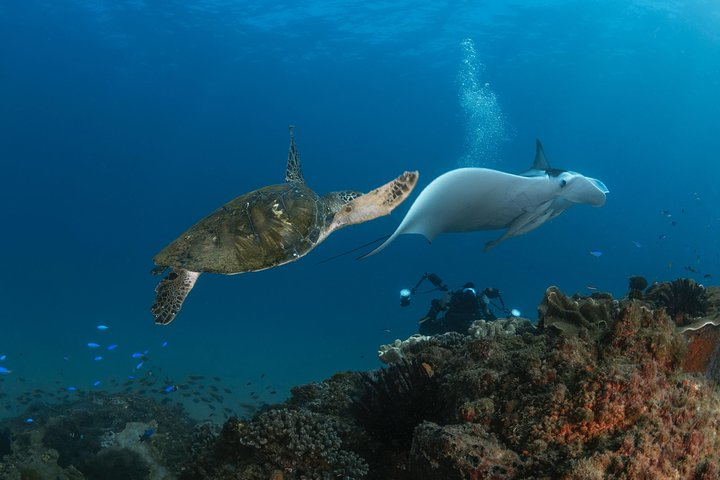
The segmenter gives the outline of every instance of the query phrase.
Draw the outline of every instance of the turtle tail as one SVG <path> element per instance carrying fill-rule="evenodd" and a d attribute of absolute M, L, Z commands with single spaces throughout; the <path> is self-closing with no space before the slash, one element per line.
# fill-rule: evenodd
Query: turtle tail
<path fill-rule="evenodd" d="M 151 311 L 155 319 L 155 324 L 166 325 L 173 321 L 180 310 L 185 299 L 193 287 L 200 273 L 181 269 L 173 269 L 166 277 L 162 279 L 155 289 L 156 293 L 155 303 L 151 306 Z"/>

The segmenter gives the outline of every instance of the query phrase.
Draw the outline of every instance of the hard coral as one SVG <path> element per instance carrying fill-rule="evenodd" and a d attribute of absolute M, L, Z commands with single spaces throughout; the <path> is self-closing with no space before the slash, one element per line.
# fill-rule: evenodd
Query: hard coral
<path fill-rule="evenodd" d="M 657 308 L 665 308 L 668 314 L 677 326 L 682 326 L 691 322 L 693 318 L 703 316 L 707 312 L 709 304 L 705 288 L 691 279 L 682 278 L 671 282 L 656 283 L 648 288 L 645 295 L 645 299 Z"/>
<path fill-rule="evenodd" d="M 357 479 L 362 478 L 367 472 L 367 464 L 356 454 L 342 448 L 342 442 L 338 431 L 342 427 L 331 417 L 305 410 L 274 409 L 261 414 L 240 433 L 240 443 L 255 449 L 257 455 L 262 462 L 272 467 L 273 471 L 280 470 L 297 475 L 289 478 L 334 478 Z"/>
<path fill-rule="evenodd" d="M 557 287 L 548 287 L 542 302 L 538 308 L 539 316 L 538 327 L 544 330 L 548 328 L 570 334 L 576 334 L 580 332 L 587 332 L 593 334 L 599 334 L 607 328 L 609 322 L 617 309 L 616 302 L 607 296 L 595 294 L 589 298 L 580 296 L 568 297 L 562 294 Z"/>

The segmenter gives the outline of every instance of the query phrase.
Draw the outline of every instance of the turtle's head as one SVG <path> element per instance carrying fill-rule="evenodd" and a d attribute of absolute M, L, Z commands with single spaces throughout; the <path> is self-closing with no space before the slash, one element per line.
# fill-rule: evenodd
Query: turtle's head
<path fill-rule="evenodd" d="M 330 192 L 322 197 L 322 201 L 330 214 L 335 214 L 346 205 L 358 197 L 363 196 L 362 192 L 347 190 L 349 191 L 342 191 Z"/>
<path fill-rule="evenodd" d="M 339 204 L 329 228 L 328 233 L 348 225 L 362 223 L 388 214 L 408 197 L 417 183 L 418 171 L 413 172 L 406 172 L 400 176 L 384 185 L 366 194 L 360 194 L 356 192 L 335 192 L 328 195 L 332 198 L 344 198 L 348 200 Z"/>

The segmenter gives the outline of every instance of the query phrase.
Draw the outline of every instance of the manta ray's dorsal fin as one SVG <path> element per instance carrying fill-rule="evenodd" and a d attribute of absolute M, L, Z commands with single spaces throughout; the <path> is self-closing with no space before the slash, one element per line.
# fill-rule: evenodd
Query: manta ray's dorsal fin
<path fill-rule="evenodd" d="M 522 176 L 531 177 L 535 177 L 548 175 L 554 178 L 567 170 L 552 168 L 546 158 L 542 144 L 540 140 L 536 138 L 536 153 L 533 165 L 532 165 L 531 169 L 520 175 Z"/>
<path fill-rule="evenodd" d="M 301 167 L 299 155 L 296 146 L 293 133 L 294 125 L 289 125 L 290 143 L 288 154 L 288 159 L 286 169 L 285 182 L 293 182 L 304 183 L 304 180 Z"/>
<path fill-rule="evenodd" d="M 543 171 L 547 171 L 551 170 L 549 163 L 546 158 L 542 144 L 540 140 L 536 138 L 536 153 L 533 165 L 531 170 Z"/>

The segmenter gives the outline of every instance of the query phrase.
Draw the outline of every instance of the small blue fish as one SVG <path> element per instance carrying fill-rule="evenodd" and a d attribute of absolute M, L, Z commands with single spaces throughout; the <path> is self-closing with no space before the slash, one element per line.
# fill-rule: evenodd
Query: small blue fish
<path fill-rule="evenodd" d="M 155 433 L 156 429 L 152 428 L 145 430 L 142 435 L 139 436 L 139 441 L 142 442 L 149 440 L 152 436 Z"/>
<path fill-rule="evenodd" d="M 108 329 L 109 327 L 105 325 L 98 325 L 96 328 L 99 330 L 103 331 Z"/>
<path fill-rule="evenodd" d="M 67 386 L 67 390 L 73 392 L 73 391 L 77 391 L 77 387 L 73 386 L 69 386 L 68 388 Z"/>
<path fill-rule="evenodd" d="M 177 386 L 173 385 L 172 385 L 170 386 L 169 386 L 164 389 L 166 393 L 173 392 L 173 391 L 177 391 Z"/>
<path fill-rule="evenodd" d="M 132 354 L 132 358 L 138 359 L 143 357 L 144 355 L 141 353 L 137 352 Z"/>
<path fill-rule="evenodd" d="M 7 355 L 3 354 L 4 355 L 0 355 L 0 361 L 4 361 L 7 357 Z"/>
<path fill-rule="evenodd" d="M 589 254 L 596 257 L 599 257 L 604 253 L 598 250 L 592 250 L 588 252 L 590 253 Z"/>
<path fill-rule="evenodd" d="M 97 356 L 93 359 L 96 361 L 100 361 L 103 360 L 103 357 L 101 356 Z"/>
<path fill-rule="evenodd" d="M 112 344 L 108 346 L 107 349 L 108 350 L 110 351 L 115 349 L 119 346 L 116 344 Z"/>
<path fill-rule="evenodd" d="M 100 380 L 96 380 L 93 384 L 94 387 L 96 387 L 100 385 L 101 383 L 101 381 Z"/>
<path fill-rule="evenodd" d="M 100 344 L 94 342 L 90 342 L 86 345 L 90 348 L 99 348 L 100 346 Z"/>
<path fill-rule="evenodd" d="M 141 361 L 141 362 L 137 364 L 135 368 L 138 370 L 143 366 L 144 362 L 145 361 Z"/>
<path fill-rule="evenodd" d="M 167 341 L 163 341 L 162 345 L 160 346 L 164 348 L 165 347 L 169 344 L 168 343 Z"/>
<path fill-rule="evenodd" d="M 34 419 L 29 417 L 24 420 L 24 421 L 26 424 L 30 424 L 34 423 Z"/>
<path fill-rule="evenodd" d="M 128 377 L 126 378 L 131 379 L 135 379 L 136 377 L 132 375 L 128 375 Z"/>
<path fill-rule="evenodd" d="M 7 375 L 11 373 L 12 373 L 12 371 L 4 367 L 0 366 L 0 375 Z"/>
<path fill-rule="evenodd" d="M 642 247 L 642 244 L 640 242 L 636 241 L 632 241 L 632 243 L 633 243 L 635 247 L 640 248 Z"/>
<path fill-rule="evenodd" d="M 662 240 L 666 238 L 667 236 L 667 235 L 663 233 L 658 236 L 658 240 Z"/>

